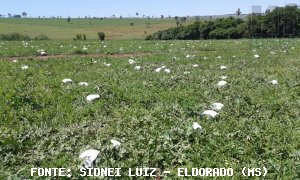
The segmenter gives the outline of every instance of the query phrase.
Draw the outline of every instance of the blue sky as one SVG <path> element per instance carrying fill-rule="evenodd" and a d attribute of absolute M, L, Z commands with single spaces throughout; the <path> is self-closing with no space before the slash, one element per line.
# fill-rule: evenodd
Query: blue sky
<path fill-rule="evenodd" d="M 239 8 L 241 9 L 242 13 L 247 13 L 251 12 L 251 7 L 254 5 L 258 5 L 262 6 L 263 11 L 270 6 L 283 6 L 288 4 L 297 2 L 298 1 L 276 0 L 200 0 L 0 0 L 0 14 L 7 15 L 8 13 L 15 14 L 20 14 L 24 11 L 28 13 L 28 16 L 36 17 L 39 16 L 62 16 L 66 17 L 68 16 L 75 17 L 79 16 L 82 17 L 90 15 L 92 17 L 96 16 L 99 17 L 109 17 L 113 15 L 126 17 L 129 16 L 134 16 L 137 11 L 140 15 L 153 16 L 158 16 L 162 15 L 166 16 L 170 15 L 172 16 L 179 15 L 177 16 L 210 15 L 217 15 L 233 13 Z"/>

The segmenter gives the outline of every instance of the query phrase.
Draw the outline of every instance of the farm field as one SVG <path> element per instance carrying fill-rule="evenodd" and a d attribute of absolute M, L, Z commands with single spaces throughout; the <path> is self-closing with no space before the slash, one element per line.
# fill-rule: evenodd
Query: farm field
<path fill-rule="evenodd" d="M 97 32 L 104 31 L 106 35 L 106 39 L 144 39 L 148 35 L 158 31 L 177 26 L 174 19 L 152 19 L 148 20 L 147 18 L 128 18 L 120 19 L 118 18 L 114 19 L 112 18 L 100 20 L 101 19 L 82 19 L 72 18 L 69 24 L 66 19 L 48 19 L 40 18 L 42 19 L 32 18 L 24 18 L 20 19 L 16 18 L 0 18 L 0 34 L 6 34 L 16 32 L 28 35 L 32 37 L 37 36 L 40 34 L 44 34 L 48 36 L 52 39 L 65 40 L 72 40 L 76 34 L 86 34 L 88 39 L 98 39 Z M 193 22 L 192 19 L 182 24 L 185 25 L 189 24 Z M 130 26 L 130 23 L 134 23 L 134 26 Z"/>
<path fill-rule="evenodd" d="M 79 157 L 80 153 L 91 148 L 100 151 L 94 167 L 117 167 L 121 168 L 152 167 L 159 167 L 159 173 L 165 170 L 173 172 L 166 179 L 177 179 L 177 167 L 191 167 L 234 168 L 234 178 L 241 179 L 243 167 L 265 167 L 269 170 L 265 179 L 300 179 L 300 39 L 254 39 L 248 40 L 159 41 L 127 40 L 95 41 L 80 41 L 63 40 L 16 42 L 0 42 L 0 94 L 0 179 L 10 178 L 30 178 L 30 167 L 67 167 L 73 169 L 72 178 L 76 179 L 80 178 L 77 171 L 83 162 Z M 214 109 L 210 106 L 217 101 L 225 106 L 220 110 L 215 110 L 218 114 L 214 117 L 201 116 L 204 111 Z M 96 93 L 100 98 L 91 102 L 87 101 L 86 96 Z M 111 140 L 118 140 L 121 144 L 117 148 L 112 146 Z M 224 86 L 216 85 L 222 80 L 228 83 Z M 80 86 L 79 82 L 87 82 L 88 86 Z M 64 79 L 71 79 L 73 82 L 63 83 Z M 48 56 L 39 56 L 43 50 Z M 6 23 L 0 18 L 0 24 Z M 121 179 L 131 179 L 125 176 Z M 195 126 L 197 122 L 201 127 Z"/>

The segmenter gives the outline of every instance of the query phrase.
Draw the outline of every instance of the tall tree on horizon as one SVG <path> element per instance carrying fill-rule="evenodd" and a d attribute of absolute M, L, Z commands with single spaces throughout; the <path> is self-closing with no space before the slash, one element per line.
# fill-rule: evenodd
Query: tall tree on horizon
<path fill-rule="evenodd" d="M 22 16 L 26 18 L 27 16 L 27 12 L 22 12 Z"/>
<path fill-rule="evenodd" d="M 237 12 L 236 10 L 237 16 L 240 16 L 242 12 L 241 13 L 240 8 L 238 8 Z"/>

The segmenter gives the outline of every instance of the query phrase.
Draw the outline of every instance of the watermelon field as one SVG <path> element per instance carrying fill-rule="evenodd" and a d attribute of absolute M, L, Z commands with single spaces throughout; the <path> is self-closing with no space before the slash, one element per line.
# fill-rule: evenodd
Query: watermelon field
<path fill-rule="evenodd" d="M 100 151 L 93 167 L 116 167 L 120 168 L 153 167 L 157 168 L 157 179 L 183 179 L 177 176 L 177 167 L 198 168 L 205 167 L 234 169 L 234 177 L 222 177 L 214 179 L 245 179 L 241 171 L 245 167 L 267 168 L 265 179 L 296 179 L 300 177 L 300 39 L 245 39 L 239 40 L 158 41 L 130 40 L 110 40 L 104 41 L 94 40 L 82 41 L 60 40 L 38 41 L 0 41 L 0 109 L 0 179 L 48 179 L 39 177 L 31 177 L 30 172 L 32 167 L 63 167 L 72 169 L 72 179 L 83 179 L 78 171 L 84 162 L 79 156 L 84 150 L 93 149 Z M 145 177 L 128 177 L 124 171 L 121 179 L 145 179 Z M 168 176 L 163 174 L 164 170 L 172 171 Z M 58 179 L 71 179 L 67 177 Z"/>

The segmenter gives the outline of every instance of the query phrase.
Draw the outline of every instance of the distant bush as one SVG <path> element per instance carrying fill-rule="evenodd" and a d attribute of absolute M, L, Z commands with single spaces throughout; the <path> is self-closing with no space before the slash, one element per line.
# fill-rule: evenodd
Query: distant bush
<path fill-rule="evenodd" d="M 72 39 L 75 40 L 86 40 L 87 38 L 88 37 L 84 34 L 76 34 L 76 36 Z"/>
<path fill-rule="evenodd" d="M 9 34 L 0 34 L 0 40 L 9 41 L 27 41 L 31 40 L 31 39 L 28 35 L 24 35 L 17 33 L 13 33 Z M 33 38 L 32 39 L 33 40 L 50 40 L 50 39 L 47 35 L 43 34 L 41 34 Z"/>
<path fill-rule="evenodd" d="M 26 41 L 30 40 L 30 37 L 28 35 L 24 35 L 17 33 L 13 33 L 9 34 L 0 34 L 0 40 L 9 41 Z"/>
<path fill-rule="evenodd" d="M 33 40 L 50 40 L 50 39 L 47 35 L 43 34 L 41 34 L 33 38 Z"/>
<path fill-rule="evenodd" d="M 21 18 L 21 15 L 14 15 L 13 18 Z"/>
<path fill-rule="evenodd" d="M 105 33 L 103 32 L 98 32 L 98 36 L 101 41 L 103 41 L 105 38 Z"/>

